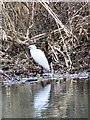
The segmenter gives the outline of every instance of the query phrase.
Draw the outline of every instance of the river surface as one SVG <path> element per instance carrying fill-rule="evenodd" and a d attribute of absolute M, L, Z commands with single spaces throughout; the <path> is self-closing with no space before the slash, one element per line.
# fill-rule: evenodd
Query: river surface
<path fill-rule="evenodd" d="M 80 79 L 66 79 L 64 82 L 60 83 L 60 81 L 54 82 L 56 81 L 53 81 L 49 84 L 43 87 L 39 84 L 37 83 L 32 85 L 28 83 L 20 85 L 13 85 L 10 87 L 2 87 L 2 117 L 5 118 L 47 118 L 51 117 L 56 118 L 54 117 L 61 118 L 88 118 L 88 103 L 89 87 L 88 80 Z"/>

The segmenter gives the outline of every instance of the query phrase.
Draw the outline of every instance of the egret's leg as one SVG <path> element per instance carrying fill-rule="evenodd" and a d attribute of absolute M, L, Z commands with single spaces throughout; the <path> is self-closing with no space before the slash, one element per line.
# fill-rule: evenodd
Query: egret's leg
<path fill-rule="evenodd" d="M 51 73 L 51 78 L 53 79 L 54 72 L 53 68 L 52 59 L 52 55 L 50 55 L 50 58 L 49 56 L 48 60 L 50 67 L 50 72 L 49 73 Z M 48 74 L 48 75 L 49 75 L 50 74 Z"/>
<path fill-rule="evenodd" d="M 43 67 L 41 67 L 40 76 L 43 76 L 44 71 L 43 73 Z"/>

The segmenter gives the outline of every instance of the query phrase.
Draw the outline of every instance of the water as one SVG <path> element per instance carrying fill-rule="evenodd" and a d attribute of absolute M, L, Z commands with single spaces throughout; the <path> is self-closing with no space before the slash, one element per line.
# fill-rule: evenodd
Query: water
<path fill-rule="evenodd" d="M 88 118 L 88 91 L 89 89 L 88 80 L 82 79 L 73 80 L 68 78 L 65 82 L 60 83 L 60 81 L 57 82 L 53 81 L 49 84 L 43 87 L 39 84 L 33 84 L 31 85 L 27 83 L 28 84 L 17 85 L 13 85 L 10 87 L 3 87 L 2 90 L 2 117 L 5 118 L 45 118 L 53 117 L 66 118 L 64 117 L 71 118 Z"/>

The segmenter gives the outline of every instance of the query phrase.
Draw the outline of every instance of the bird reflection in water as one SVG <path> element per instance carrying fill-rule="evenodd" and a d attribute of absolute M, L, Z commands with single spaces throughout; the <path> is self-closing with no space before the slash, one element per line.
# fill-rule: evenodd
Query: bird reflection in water
<path fill-rule="evenodd" d="M 35 112 L 35 116 L 40 117 L 41 117 L 41 113 L 45 110 L 46 110 L 49 104 L 50 92 L 51 88 L 51 84 L 49 84 L 43 88 L 35 94 L 34 99 L 34 106 Z"/>

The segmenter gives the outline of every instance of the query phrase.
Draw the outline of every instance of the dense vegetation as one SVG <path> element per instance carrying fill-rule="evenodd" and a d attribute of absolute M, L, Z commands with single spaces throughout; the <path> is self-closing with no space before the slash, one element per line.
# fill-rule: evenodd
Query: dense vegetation
<path fill-rule="evenodd" d="M 41 2 L 32 2 L 28 3 L 24 2 L 6 2 L 2 4 L 2 26 L 0 30 L 2 34 L 0 44 L 1 48 L 0 49 L 0 54 L 2 70 L 6 72 L 8 74 L 13 75 L 17 74 L 18 75 L 25 75 L 25 74 L 29 75 L 31 72 L 38 71 L 38 67 L 36 67 L 37 65 L 30 56 L 30 53 L 28 49 L 27 49 L 29 44 L 35 43 L 36 44 L 38 48 L 42 49 L 45 53 L 48 59 L 52 58 L 52 61 L 54 70 L 62 72 L 67 72 L 65 71 L 72 72 L 77 72 L 83 70 L 89 71 L 90 53 L 90 3 L 75 3 L 69 2 L 71 3 L 57 2 L 49 3 L 44 3 L 39 0 Z"/>

